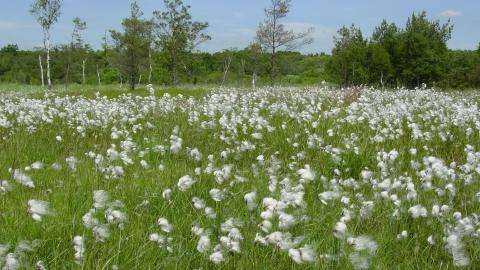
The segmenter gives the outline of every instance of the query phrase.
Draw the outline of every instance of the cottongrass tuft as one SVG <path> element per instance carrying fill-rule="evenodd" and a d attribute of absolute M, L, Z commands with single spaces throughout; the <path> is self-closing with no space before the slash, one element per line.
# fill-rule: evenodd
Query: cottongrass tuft
<path fill-rule="evenodd" d="M 80 265 L 82 263 L 86 249 L 85 248 L 84 238 L 82 236 L 77 235 L 76 237 L 75 235 L 73 239 L 75 255 L 74 253 L 75 262 Z"/>
<path fill-rule="evenodd" d="M 49 207 L 49 203 L 44 201 L 38 200 L 33 200 L 33 199 L 28 201 L 29 210 L 28 210 L 34 220 L 38 222 L 42 221 L 42 217 L 51 213 Z"/>
<path fill-rule="evenodd" d="M 189 175 L 184 175 L 186 176 L 182 176 L 178 181 L 177 186 L 178 187 L 180 191 L 185 192 L 190 189 L 195 182 Z"/>

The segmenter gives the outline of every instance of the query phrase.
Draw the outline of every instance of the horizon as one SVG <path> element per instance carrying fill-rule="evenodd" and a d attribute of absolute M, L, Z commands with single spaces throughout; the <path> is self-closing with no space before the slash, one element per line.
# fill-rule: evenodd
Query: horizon
<path fill-rule="evenodd" d="M 472 1 L 461 3 L 442 0 L 433 3 L 423 0 L 408 4 L 400 0 L 389 1 L 369 0 L 368 3 L 358 3 L 353 0 L 343 1 L 342 3 L 308 0 L 300 2 L 292 1 L 291 13 L 282 21 L 288 29 L 299 31 L 314 27 L 315 31 L 313 34 L 314 42 L 297 50 L 303 54 L 325 53 L 330 54 L 333 47 L 333 38 L 341 27 L 354 24 L 360 27 L 365 37 L 369 37 L 377 25 L 384 19 L 403 28 L 410 14 L 426 11 L 429 19 L 446 23 L 450 18 L 454 28 L 451 39 L 448 43 L 449 49 L 473 50 L 478 46 L 480 39 L 480 30 L 474 33 L 470 31 L 471 25 L 478 25 L 480 21 L 474 10 L 480 10 L 480 3 Z M 206 32 L 212 36 L 212 40 L 198 47 L 199 51 L 212 53 L 234 48 L 243 49 L 254 39 L 257 25 L 264 20 L 263 9 L 270 4 L 268 0 L 257 1 L 249 0 L 242 2 L 227 3 L 219 0 L 205 0 L 201 2 L 193 0 L 183 2 L 190 5 L 193 20 L 209 22 L 209 27 Z M 83 34 L 84 39 L 95 50 L 100 48 L 101 40 L 107 30 L 120 30 L 122 18 L 128 17 L 131 1 L 123 1 L 116 3 L 112 0 L 106 0 L 99 3 L 91 0 L 63 0 L 61 19 L 52 27 L 52 45 L 67 44 L 73 27 L 72 20 L 77 16 L 87 22 L 87 29 Z M 0 47 L 15 43 L 21 50 L 29 50 L 42 45 L 42 33 L 40 27 L 29 12 L 31 1 L 6 2 L 4 7 L 0 12 L 0 36 Z M 149 18 L 154 10 L 163 10 L 163 0 L 138 0 L 138 4 L 144 14 L 143 18 Z M 332 12 L 321 12 L 327 8 Z M 101 10 L 109 10 L 108 15 Z M 90 9 L 95 4 L 98 8 Z M 345 14 L 345 16 L 339 16 L 335 14 Z"/>

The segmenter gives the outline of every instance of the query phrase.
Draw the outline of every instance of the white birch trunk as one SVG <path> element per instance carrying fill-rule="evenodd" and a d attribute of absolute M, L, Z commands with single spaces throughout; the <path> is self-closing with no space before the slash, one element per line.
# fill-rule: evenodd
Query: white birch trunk
<path fill-rule="evenodd" d="M 149 68 L 148 83 L 151 84 L 152 74 L 153 73 L 152 60 L 151 50 L 149 47 Z"/>
<path fill-rule="evenodd" d="M 44 80 L 44 73 L 43 68 L 41 55 L 38 55 L 39 64 L 40 68 L 41 78 L 42 87 L 46 86 L 45 85 Z"/>
<path fill-rule="evenodd" d="M 51 76 L 50 67 L 50 34 L 48 30 L 46 30 L 46 40 L 45 47 L 46 45 L 47 63 L 47 77 L 48 89 L 51 90 L 52 88 Z"/>
<path fill-rule="evenodd" d="M 86 79 L 85 76 L 85 68 L 87 60 L 87 59 L 86 57 L 83 61 L 82 59 L 82 84 L 85 84 Z"/>
<path fill-rule="evenodd" d="M 98 64 L 97 64 L 96 68 L 97 66 L 97 72 L 98 84 L 101 85 L 101 81 L 99 69 Z"/>

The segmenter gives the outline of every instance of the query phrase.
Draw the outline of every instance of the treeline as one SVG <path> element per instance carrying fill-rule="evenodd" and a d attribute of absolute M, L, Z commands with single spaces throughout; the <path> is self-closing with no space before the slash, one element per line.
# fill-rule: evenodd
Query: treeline
<path fill-rule="evenodd" d="M 334 38 L 335 46 L 332 52 L 332 57 L 327 66 L 327 70 L 334 81 L 342 85 L 357 85 L 361 84 L 394 87 L 402 86 L 411 87 L 417 87 L 424 84 L 446 88 L 472 88 L 480 86 L 480 43 L 478 51 L 460 50 L 448 50 L 447 44 L 453 30 L 453 25 L 449 22 L 442 24 L 438 21 L 429 21 L 426 12 L 418 13 L 414 14 L 408 19 L 404 28 L 400 28 L 396 24 L 383 21 L 374 31 L 370 38 L 365 38 L 359 28 L 354 25 L 348 28 L 343 26 L 338 32 L 338 36 Z"/>
<path fill-rule="evenodd" d="M 183 85 L 208 84 L 236 86 L 251 86 L 253 73 L 257 73 L 257 85 L 267 85 L 271 84 L 270 71 L 270 56 L 256 51 L 249 47 L 241 50 L 225 50 L 217 53 L 197 52 L 190 53 L 181 64 L 178 70 L 177 77 L 178 83 Z M 53 83 L 57 85 L 80 84 L 128 84 L 128 80 L 122 76 L 120 71 L 112 60 L 114 56 L 114 48 L 95 50 L 88 48 L 81 52 L 72 53 L 68 46 L 55 46 L 51 52 L 52 77 Z M 278 78 L 279 84 L 300 84 L 304 85 L 317 84 L 330 79 L 324 68 L 331 57 L 324 54 L 302 54 L 298 52 L 290 52 L 282 51 L 277 54 Z M 9 45 L 0 49 L 0 82 L 26 84 L 41 85 L 41 75 L 38 57 L 44 53 L 40 51 L 20 51 L 16 45 Z M 136 79 L 138 83 L 143 84 L 152 83 L 158 85 L 172 85 L 171 77 L 165 53 L 156 51 L 152 53 L 153 63 L 151 77 L 149 81 L 149 68 L 144 68 Z M 83 71 L 85 71 L 85 82 L 83 78 Z"/>

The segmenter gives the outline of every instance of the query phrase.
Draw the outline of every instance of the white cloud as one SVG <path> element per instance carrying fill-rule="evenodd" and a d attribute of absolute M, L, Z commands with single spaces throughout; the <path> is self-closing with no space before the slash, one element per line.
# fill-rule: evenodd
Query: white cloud
<path fill-rule="evenodd" d="M 457 17 L 462 15 L 463 14 L 459 11 L 453 10 L 446 10 L 442 12 L 441 11 L 440 15 L 446 17 Z"/>

